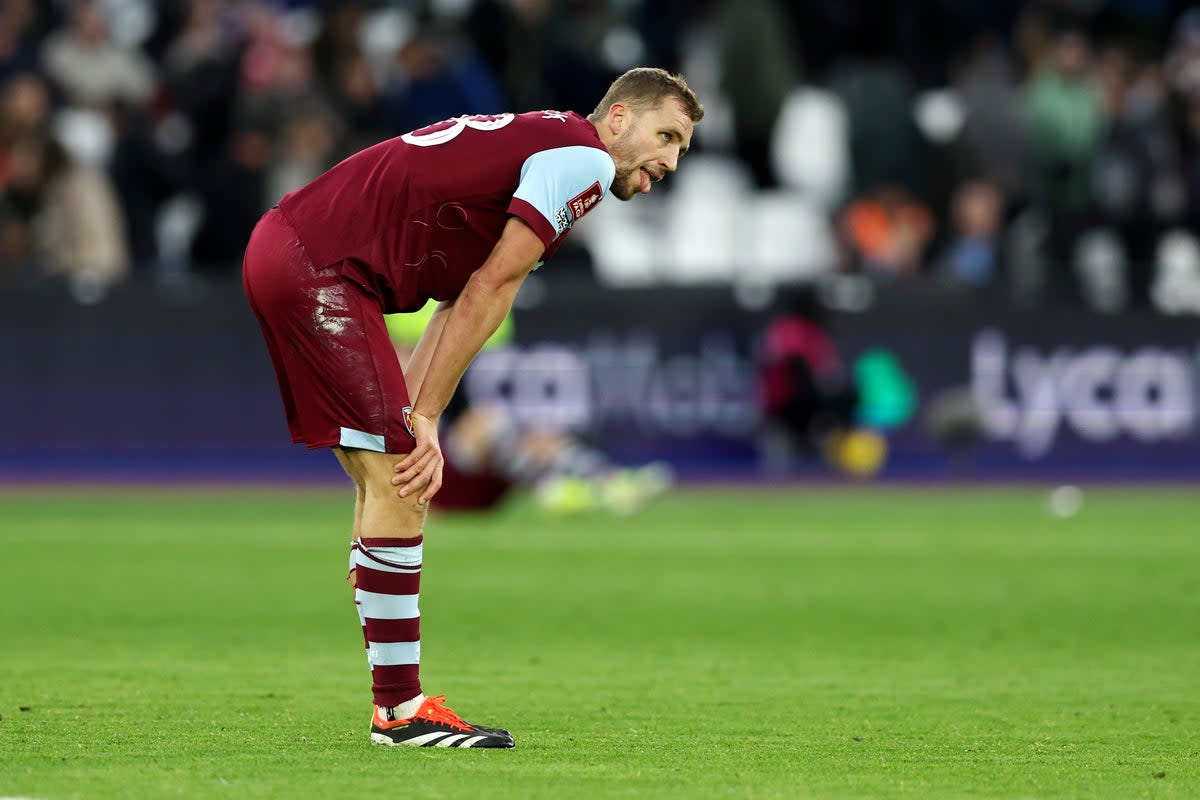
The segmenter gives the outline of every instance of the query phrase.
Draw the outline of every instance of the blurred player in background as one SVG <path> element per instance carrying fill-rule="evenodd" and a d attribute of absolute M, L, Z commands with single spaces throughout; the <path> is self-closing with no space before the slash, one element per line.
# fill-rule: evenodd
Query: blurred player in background
<path fill-rule="evenodd" d="M 441 697 L 425 697 L 419 678 L 420 644 L 418 597 L 422 562 L 423 528 L 429 503 L 444 482 L 439 423 L 466 368 L 509 313 L 514 295 L 526 276 L 557 250 L 573 226 L 608 193 L 627 201 L 676 169 L 704 109 L 683 79 L 659 69 L 638 68 L 619 77 L 587 119 L 572 112 L 549 111 L 453 118 L 369 147 L 284 198 L 259 221 L 247 245 L 243 272 L 246 295 L 259 321 L 277 374 L 292 438 L 313 448 L 330 447 L 357 487 L 352 558 L 356 597 L 373 677 L 372 741 L 379 744 L 454 747 L 513 747 L 508 731 L 469 724 L 448 708 Z M 432 298 L 439 303 L 402 371 L 389 337 L 383 314 L 416 311 Z"/>
<path fill-rule="evenodd" d="M 602 453 L 565 432 L 554 428 L 514 424 L 500 408 L 470 403 L 463 390 L 456 392 L 442 416 L 442 430 L 444 461 L 442 486 L 437 496 L 437 509 L 467 511 L 495 508 L 517 488 L 532 489 L 536 506 L 549 513 L 561 514 L 600 509 L 621 516 L 632 514 L 667 490 L 673 481 L 672 471 L 665 464 L 653 463 L 635 467 L 619 467 Z M 406 365 L 437 305 L 432 302 L 416 313 L 384 316 L 401 365 Z M 484 345 L 484 351 L 509 345 L 514 332 L 511 314 Z"/>
<path fill-rule="evenodd" d="M 797 458 L 823 458 L 830 466 L 853 477 L 870 477 L 882 467 L 886 457 L 886 441 L 876 432 L 860 425 L 859 418 L 863 397 L 853 372 L 846 368 L 828 326 L 827 311 L 814 291 L 798 290 L 786 298 L 779 313 L 772 318 L 764 334 L 760 362 L 760 394 L 763 416 L 763 446 L 771 467 L 784 467 Z"/>

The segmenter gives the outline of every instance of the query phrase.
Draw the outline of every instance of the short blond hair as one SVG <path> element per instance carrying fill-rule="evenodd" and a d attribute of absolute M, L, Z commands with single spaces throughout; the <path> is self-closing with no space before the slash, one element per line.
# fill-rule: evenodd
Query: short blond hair
<path fill-rule="evenodd" d="M 693 123 L 700 121 L 704 115 L 704 109 L 697 96 L 681 75 L 671 73 L 661 68 L 640 67 L 631 69 L 620 76 L 612 83 L 604 96 L 588 118 L 595 123 L 601 121 L 614 103 L 624 103 L 638 111 L 645 111 L 656 108 L 668 97 L 674 97 L 679 101 Z"/>

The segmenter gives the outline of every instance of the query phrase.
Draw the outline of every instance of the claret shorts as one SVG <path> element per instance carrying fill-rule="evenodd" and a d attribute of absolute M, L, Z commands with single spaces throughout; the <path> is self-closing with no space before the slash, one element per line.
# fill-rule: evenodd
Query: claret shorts
<path fill-rule="evenodd" d="M 316 269 L 295 232 L 278 207 L 265 213 L 250 237 L 243 262 L 243 283 L 249 303 L 261 327 L 277 376 L 292 439 L 311 448 L 341 446 L 399 454 L 411 452 L 414 442 L 404 423 L 404 411 L 410 404 L 404 376 L 388 333 L 380 306 L 368 289 L 343 276 L 337 266 Z"/>

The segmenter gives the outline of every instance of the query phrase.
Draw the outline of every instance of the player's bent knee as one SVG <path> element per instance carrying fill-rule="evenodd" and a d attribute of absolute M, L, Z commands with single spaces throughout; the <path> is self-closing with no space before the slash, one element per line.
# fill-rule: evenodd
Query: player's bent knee
<path fill-rule="evenodd" d="M 390 473 L 380 479 L 368 481 L 364 511 L 364 529 L 381 525 L 389 530 L 407 531 L 415 535 L 423 526 L 429 504 L 419 504 L 419 495 L 414 494 L 406 497 L 400 497 L 398 488 L 390 483 Z"/>
<path fill-rule="evenodd" d="M 394 473 L 394 466 L 405 457 L 401 454 L 388 454 L 362 450 L 343 450 L 350 468 L 346 470 L 359 479 L 363 502 L 362 528 L 365 535 L 415 535 L 422 530 L 428 506 L 418 503 L 419 493 L 400 498 L 398 488 L 391 483 Z"/>
<path fill-rule="evenodd" d="M 377 484 L 369 485 L 366 495 L 366 502 L 378 504 L 393 510 L 393 513 L 410 513 L 424 516 L 428 506 L 419 502 L 420 492 L 414 492 L 402 498 L 399 494 L 399 487 L 391 484 L 390 480 L 385 480 Z"/>

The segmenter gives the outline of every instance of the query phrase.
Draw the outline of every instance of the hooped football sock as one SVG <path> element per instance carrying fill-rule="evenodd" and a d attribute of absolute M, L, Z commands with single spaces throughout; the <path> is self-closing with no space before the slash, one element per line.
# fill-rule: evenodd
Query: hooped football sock
<path fill-rule="evenodd" d="M 359 548 L 359 543 L 357 539 L 351 541 L 349 556 L 349 568 L 347 578 L 355 592 L 354 597 L 355 610 L 359 620 L 363 635 L 364 643 L 364 651 L 369 655 L 369 651 L 370 645 L 366 635 L 366 624 L 360 601 L 357 594 L 357 552 Z"/>
<path fill-rule="evenodd" d="M 419 678 L 420 642 L 418 605 L 423 536 L 409 538 L 361 538 L 352 552 L 356 571 L 355 598 L 364 630 L 368 659 L 372 670 L 374 703 L 381 708 L 393 708 L 415 699 L 420 706 L 421 690 Z"/>

